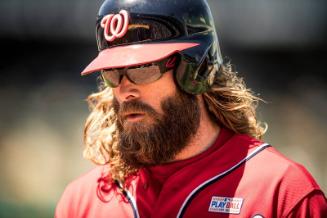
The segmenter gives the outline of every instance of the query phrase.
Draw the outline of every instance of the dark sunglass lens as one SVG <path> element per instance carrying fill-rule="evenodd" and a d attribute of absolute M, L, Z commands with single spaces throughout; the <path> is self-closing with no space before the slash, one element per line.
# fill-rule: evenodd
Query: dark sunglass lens
<path fill-rule="evenodd" d="M 129 69 L 127 71 L 127 75 L 130 80 L 136 84 L 145 84 L 153 82 L 157 80 L 161 77 L 162 74 L 160 70 L 160 67 L 156 65 L 152 65 L 143 67 L 139 68 Z"/>
<path fill-rule="evenodd" d="M 118 86 L 120 82 L 120 74 L 118 70 L 114 69 L 112 70 L 104 70 L 101 72 L 102 76 L 102 77 L 104 80 L 107 86 L 108 85 L 110 87 L 114 88 Z"/>

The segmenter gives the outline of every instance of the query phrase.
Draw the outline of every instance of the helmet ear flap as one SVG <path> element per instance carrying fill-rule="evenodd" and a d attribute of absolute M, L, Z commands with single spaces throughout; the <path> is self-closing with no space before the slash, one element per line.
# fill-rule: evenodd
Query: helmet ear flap
<path fill-rule="evenodd" d="M 209 90 L 212 85 L 214 81 L 215 76 L 218 70 L 218 64 L 209 64 L 209 59 L 207 55 L 199 65 L 186 59 L 186 58 L 182 56 L 179 64 L 176 70 L 175 75 L 178 84 L 182 90 L 190 94 L 196 95 L 201 94 Z"/>

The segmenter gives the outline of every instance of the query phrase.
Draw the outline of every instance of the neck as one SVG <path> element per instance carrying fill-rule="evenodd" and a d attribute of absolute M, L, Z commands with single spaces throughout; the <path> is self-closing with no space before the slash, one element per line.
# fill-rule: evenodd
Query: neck
<path fill-rule="evenodd" d="M 176 161 L 179 160 L 187 159 L 197 155 L 208 149 L 215 141 L 220 131 L 220 127 L 214 122 L 212 121 L 206 108 L 202 96 L 198 97 L 200 108 L 200 120 L 199 127 L 196 133 L 191 139 L 188 145 L 178 154 L 176 156 L 174 160 Z"/>

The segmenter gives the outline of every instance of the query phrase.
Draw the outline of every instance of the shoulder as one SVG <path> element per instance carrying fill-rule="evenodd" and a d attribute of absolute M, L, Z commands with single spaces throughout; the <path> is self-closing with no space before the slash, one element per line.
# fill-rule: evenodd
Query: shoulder
<path fill-rule="evenodd" d="M 111 217 L 129 217 L 132 212 L 131 208 L 128 202 L 124 197 L 122 193 L 116 185 L 110 182 L 109 178 L 110 174 L 109 166 L 99 166 L 76 179 L 67 186 L 58 203 L 55 212 L 55 217 L 58 218 L 83 217 L 106 217 L 109 213 Z M 130 186 L 131 189 L 135 187 Z"/>
<path fill-rule="evenodd" d="M 244 134 L 234 134 L 226 144 L 226 156 L 228 156 L 228 153 L 232 153 L 232 158 L 237 157 L 238 160 L 247 159 L 246 163 L 244 168 L 245 172 L 250 172 L 254 178 L 258 179 L 260 177 L 267 180 L 269 178 L 275 178 L 280 180 L 280 182 L 287 181 L 291 185 L 295 186 L 295 187 L 304 185 L 310 189 L 320 188 L 311 175 L 304 166 L 292 160 L 285 156 L 272 146 L 262 146 L 265 145 L 269 145 L 269 144 Z M 260 147 L 264 147 L 264 149 L 260 149 Z"/>
<path fill-rule="evenodd" d="M 323 214 L 327 214 L 327 204 L 326 199 L 323 192 L 318 184 L 312 176 L 304 166 L 294 161 L 289 159 L 283 155 L 273 148 L 269 148 L 264 156 L 271 157 L 272 162 L 272 166 L 271 170 L 280 170 L 278 177 L 277 189 L 279 194 L 277 198 L 279 203 L 279 207 L 283 212 L 283 217 L 319 217 Z M 297 214 L 294 216 L 292 215 Z"/>
<path fill-rule="evenodd" d="M 288 158 L 282 154 L 273 147 L 269 147 L 263 151 L 257 158 L 261 165 L 257 167 L 263 166 L 264 170 L 269 170 L 272 175 L 277 177 L 288 182 L 290 186 L 297 187 L 302 187 L 302 189 L 306 187 L 311 190 L 317 188 L 319 189 L 319 185 L 316 182 L 311 175 L 303 165 L 292 160 Z"/>
<path fill-rule="evenodd" d="M 228 157 L 228 153 L 232 153 L 231 159 L 235 159 L 236 156 L 238 160 L 247 160 L 241 169 L 244 174 L 246 179 L 248 179 L 252 182 L 259 181 L 259 184 L 268 185 L 273 183 L 277 186 L 279 186 L 279 191 L 293 190 L 299 191 L 299 193 L 307 193 L 316 189 L 320 189 L 319 186 L 304 166 L 288 158 L 278 151 L 272 146 L 263 146 L 268 144 L 264 142 L 243 134 L 235 134 L 227 143 L 228 151 L 224 152 Z"/>
<path fill-rule="evenodd" d="M 238 150 L 247 150 L 247 158 L 254 150 L 260 150 L 246 163 L 245 170 L 255 171 L 258 177 L 271 177 L 278 178 L 289 183 L 294 186 L 301 186 L 305 185 L 311 188 L 319 188 L 318 184 L 315 181 L 311 175 L 303 165 L 292 160 L 285 156 L 272 146 L 266 146 L 265 149 L 257 149 L 263 145 L 269 145 L 269 144 L 246 135 L 242 134 L 236 134 L 233 138 L 237 145 L 237 146 L 242 145 L 243 148 L 239 148 Z"/>
<path fill-rule="evenodd" d="M 56 217 L 75 217 L 75 209 L 81 207 L 81 205 L 87 205 L 89 201 L 92 201 L 96 196 L 97 188 L 100 180 L 103 176 L 105 171 L 105 166 L 99 166 L 82 175 L 67 185 L 57 205 L 56 210 Z"/>
<path fill-rule="evenodd" d="M 285 156 L 272 146 L 265 148 L 249 159 L 246 162 L 238 171 L 241 176 L 241 182 L 239 187 L 242 191 L 242 193 L 247 193 L 253 197 L 253 201 L 256 202 L 260 199 L 261 202 L 268 202 L 267 207 L 275 208 L 278 212 L 279 216 L 285 217 L 292 212 L 297 214 L 300 208 L 307 214 L 308 210 L 303 210 L 304 202 L 309 210 L 315 204 L 315 209 L 319 208 L 321 209 L 326 208 L 326 200 L 321 189 L 313 177 L 303 165 L 292 160 Z M 240 148 L 244 150 L 248 149 L 247 154 L 248 156 L 259 147 L 265 143 L 244 135 L 235 135 L 235 141 L 239 145 L 245 145 Z M 314 202 L 318 199 L 320 199 L 318 205 Z M 251 188 L 250 194 L 248 191 L 250 187 L 255 187 L 255 189 Z M 258 200 L 257 196 L 261 196 Z"/>
<path fill-rule="evenodd" d="M 245 167 L 245 170 L 249 170 L 253 178 L 256 182 L 258 190 L 261 185 L 261 192 L 271 199 L 276 208 L 283 216 L 290 213 L 290 211 L 294 211 L 305 199 L 313 193 L 317 193 L 315 195 L 324 195 L 320 187 L 312 176 L 304 166 L 286 157 L 282 154 L 272 147 L 268 147 L 257 155 L 247 163 L 249 167 Z M 320 207 L 326 207 L 326 202 L 320 205 Z"/>

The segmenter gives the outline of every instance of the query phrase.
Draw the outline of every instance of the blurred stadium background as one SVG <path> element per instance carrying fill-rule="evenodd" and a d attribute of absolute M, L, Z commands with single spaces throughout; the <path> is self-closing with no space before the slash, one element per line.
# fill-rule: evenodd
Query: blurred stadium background
<path fill-rule="evenodd" d="M 0 73 L 0 96 L 1 100 L 0 119 L 0 217 L 52 217 L 56 203 L 68 182 L 94 166 L 82 158 L 82 130 L 88 110 L 85 100 L 88 94 L 97 90 L 94 76 L 81 78 L 79 73 L 97 53 L 94 32 L 95 17 L 101 0 L 55 0 L 32 1 L 16 0 L 1 0 L 0 5 L 0 40 L 1 50 Z M 327 2 L 323 0 L 246 0 L 210 0 L 218 31 L 223 54 L 230 57 L 240 75 L 245 78 L 249 87 L 268 102 L 259 106 L 259 117 L 269 124 L 269 130 L 265 137 L 266 141 L 270 143 L 292 159 L 304 165 L 314 176 L 325 192 L 327 191 L 327 136 L 326 132 L 327 122 L 326 60 L 327 46 Z"/>

